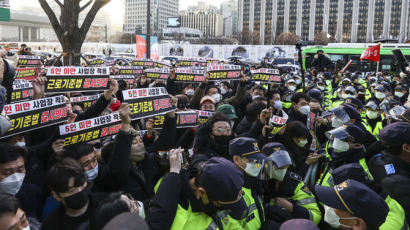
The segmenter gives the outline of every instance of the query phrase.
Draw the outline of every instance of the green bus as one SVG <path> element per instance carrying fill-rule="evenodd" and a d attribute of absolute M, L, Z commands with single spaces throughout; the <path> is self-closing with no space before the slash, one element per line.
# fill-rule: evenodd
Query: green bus
<path fill-rule="evenodd" d="M 318 50 L 323 50 L 325 54 L 329 57 L 332 62 L 339 71 L 352 59 L 353 61 L 347 70 L 353 72 L 357 71 L 366 72 L 376 72 L 377 63 L 366 60 L 360 61 L 360 57 L 363 51 L 370 47 L 378 44 L 359 44 L 355 43 L 349 44 L 338 44 L 330 44 L 327 46 L 313 46 L 305 47 L 302 52 L 303 58 L 302 62 L 304 70 L 310 68 L 314 57 Z M 410 61 L 410 44 L 381 44 L 381 56 L 379 66 L 379 71 L 390 71 L 395 72 L 399 71 L 395 64 L 395 59 L 393 55 L 392 50 L 396 49 L 400 49 L 405 57 Z"/>

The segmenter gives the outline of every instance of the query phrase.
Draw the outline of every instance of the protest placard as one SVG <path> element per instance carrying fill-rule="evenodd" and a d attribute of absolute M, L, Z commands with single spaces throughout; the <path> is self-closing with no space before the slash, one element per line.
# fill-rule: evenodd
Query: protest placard
<path fill-rule="evenodd" d="M 109 67 L 50 67 L 47 71 L 47 81 L 45 89 L 45 92 L 54 92 L 78 92 L 97 91 L 101 91 L 109 88 L 109 77 L 110 71 Z"/>
<path fill-rule="evenodd" d="M 145 88 L 126 90 L 122 91 L 125 102 L 129 103 L 131 110 L 131 120 L 139 119 L 165 113 L 176 109 L 176 107 L 172 104 L 171 99 L 168 93 L 164 87 L 156 87 L 154 88 Z"/>
<path fill-rule="evenodd" d="M 197 65 L 198 63 L 198 62 L 197 58 L 192 58 L 180 57 L 182 58 L 178 58 L 178 67 L 193 67 Z"/>
<path fill-rule="evenodd" d="M 177 126 L 175 127 L 179 128 L 196 127 L 198 124 L 198 113 L 195 111 L 183 111 L 179 112 L 176 112 L 177 120 Z M 164 124 L 165 119 L 165 115 L 159 115 L 153 117 L 154 122 L 154 129 L 162 129 Z"/>
<path fill-rule="evenodd" d="M 168 68 L 155 68 L 151 69 L 147 69 L 144 71 L 146 75 L 147 78 L 156 80 L 157 79 L 167 80 L 169 77 L 170 73 L 170 69 Z"/>
<path fill-rule="evenodd" d="M 214 112 L 206 111 L 198 110 L 194 110 L 198 115 L 198 119 L 200 124 L 201 124 L 205 123 L 208 119 L 214 115 Z"/>
<path fill-rule="evenodd" d="M 204 79 L 204 73 L 205 73 L 203 69 L 195 68 L 196 67 L 192 68 L 176 68 L 175 71 L 175 81 L 180 82 L 184 82 L 199 83 L 203 81 Z"/>
<path fill-rule="evenodd" d="M 34 93 L 33 88 L 32 81 L 30 81 L 22 79 L 17 79 L 15 80 L 14 80 L 12 85 L 13 89 L 11 97 L 11 102 L 13 103 L 21 101 L 30 100 L 32 97 Z"/>
<path fill-rule="evenodd" d="M 214 81 L 233 80 L 240 80 L 241 76 L 241 66 L 237 65 L 209 65 L 207 69 L 209 73 L 209 81 Z"/>
<path fill-rule="evenodd" d="M 254 81 L 269 82 L 276 83 L 280 83 L 282 79 L 281 78 L 279 70 L 275 69 L 260 68 L 262 69 L 252 70 L 251 71 L 251 80 Z"/>
<path fill-rule="evenodd" d="M 5 105 L 3 110 L 10 119 L 12 126 L 5 135 L 0 138 L 2 138 L 25 132 L 36 129 L 63 122 L 67 120 L 68 112 L 65 101 L 63 96 L 58 96 L 45 98 L 12 104 Z"/>
<path fill-rule="evenodd" d="M 18 58 L 17 66 L 20 67 L 38 67 L 38 68 L 42 65 L 41 61 L 41 57 L 40 56 L 28 55 L 19 55 Z"/>
<path fill-rule="evenodd" d="M 97 95 L 87 95 L 75 97 L 71 97 L 70 100 L 71 103 L 82 103 L 84 105 L 84 109 L 86 109 L 88 108 L 97 101 L 100 96 L 101 98 L 101 94 Z"/>
<path fill-rule="evenodd" d="M 38 73 L 38 68 L 29 67 L 27 68 L 17 68 L 15 74 L 14 78 L 15 80 L 17 79 L 32 80 L 38 77 L 39 71 Z"/>
<path fill-rule="evenodd" d="M 155 61 L 151 59 L 136 59 L 132 60 L 132 66 L 137 66 L 148 67 L 152 67 L 150 68 L 154 67 Z"/>
<path fill-rule="evenodd" d="M 110 114 L 89 119 L 73 123 L 63 125 L 59 126 L 60 138 L 64 139 L 64 146 L 72 145 L 86 142 L 95 140 L 117 134 L 121 126 L 121 119 L 118 111 Z"/>
<path fill-rule="evenodd" d="M 93 59 L 89 61 L 89 66 L 101 66 L 105 65 L 105 60 L 101 59 Z"/>
<path fill-rule="evenodd" d="M 155 67 L 158 68 L 169 68 L 170 65 L 169 64 L 157 61 L 155 63 Z"/>

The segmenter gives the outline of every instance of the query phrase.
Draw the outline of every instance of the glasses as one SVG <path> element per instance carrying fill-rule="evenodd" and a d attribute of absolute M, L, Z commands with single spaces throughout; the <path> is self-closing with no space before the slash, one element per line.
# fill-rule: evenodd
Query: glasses
<path fill-rule="evenodd" d="M 229 127 L 225 128 L 217 128 L 213 129 L 213 132 L 217 134 L 231 134 L 231 128 Z"/>

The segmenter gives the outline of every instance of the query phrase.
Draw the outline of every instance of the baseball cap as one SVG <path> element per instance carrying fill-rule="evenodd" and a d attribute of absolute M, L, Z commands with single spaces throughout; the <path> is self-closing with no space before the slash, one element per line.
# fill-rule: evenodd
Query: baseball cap
<path fill-rule="evenodd" d="M 354 107 L 356 109 L 361 109 L 363 108 L 363 104 L 359 99 L 355 98 L 346 98 L 343 104 L 347 104 Z"/>
<path fill-rule="evenodd" d="M 248 159 L 260 161 L 266 161 L 267 157 L 263 154 L 261 153 L 256 140 L 252 138 L 244 137 L 239 137 L 230 141 L 229 146 L 229 151 L 231 155 L 231 156 L 236 155 L 248 158 Z"/>
<path fill-rule="evenodd" d="M 312 221 L 305 219 L 291 219 L 286 221 L 280 226 L 279 230 L 319 230 L 319 229 Z"/>
<path fill-rule="evenodd" d="M 200 102 L 199 103 L 201 106 L 205 101 L 209 101 L 213 103 L 211 104 L 215 104 L 215 99 L 213 97 L 209 96 L 205 96 L 203 97 L 202 97 Z"/>
<path fill-rule="evenodd" d="M 149 228 L 146 222 L 137 214 L 128 212 L 124 212 L 116 216 L 111 220 L 104 226 L 103 230 L 120 230 L 118 229 L 125 230 L 137 230 L 135 229 L 142 230 L 149 230 Z"/>
<path fill-rule="evenodd" d="M 410 124 L 407 122 L 396 122 L 391 124 L 390 124 L 385 127 L 379 132 L 379 136 L 381 140 L 391 146 L 400 146 L 404 144 L 405 143 L 410 143 Z"/>
<path fill-rule="evenodd" d="M 348 179 L 353 179 L 357 181 L 366 185 L 368 185 L 373 182 L 372 181 L 372 180 L 364 170 L 362 166 L 357 162 L 353 162 L 355 163 L 351 163 L 343 165 L 331 171 L 331 173 L 333 180 L 334 184 L 339 184 L 343 182 Z"/>
<path fill-rule="evenodd" d="M 399 116 L 402 120 L 403 121 L 410 123 L 410 109 L 405 109 L 407 110 L 403 111 L 403 113 Z"/>
<path fill-rule="evenodd" d="M 318 198 L 326 205 L 330 207 L 349 212 L 351 215 L 356 216 L 364 220 L 367 225 L 378 227 L 384 223 L 389 212 L 389 208 L 383 199 L 375 192 L 364 184 L 352 179 L 349 179 L 339 184 L 331 187 L 316 185 L 315 190 Z"/>
<path fill-rule="evenodd" d="M 328 137 L 332 136 L 338 139 L 342 140 L 346 140 L 346 139 L 355 143 L 363 143 L 364 141 L 365 134 L 363 130 L 359 127 L 357 125 L 351 124 L 346 124 L 342 126 L 332 130 L 326 132 L 326 136 Z"/>
<path fill-rule="evenodd" d="M 199 183 L 204 188 L 208 195 L 222 205 L 232 218 L 239 220 L 243 219 L 247 213 L 247 206 L 242 196 L 242 189 L 244 182 L 243 173 L 230 161 L 222 157 L 212 157 L 204 164 L 199 176 Z"/>
<path fill-rule="evenodd" d="M 224 105 L 220 105 L 217 109 L 217 112 L 221 112 L 228 116 L 228 118 L 232 120 L 234 119 L 238 119 L 237 115 L 236 114 L 235 110 L 233 106 L 229 104 L 222 104 Z"/>

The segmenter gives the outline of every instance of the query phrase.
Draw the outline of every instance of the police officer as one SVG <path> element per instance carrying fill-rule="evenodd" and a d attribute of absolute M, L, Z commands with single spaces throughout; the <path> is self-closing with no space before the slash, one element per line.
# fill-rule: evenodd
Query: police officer
<path fill-rule="evenodd" d="M 380 102 L 376 100 L 371 100 L 365 105 L 366 111 L 366 118 L 362 120 L 365 122 L 361 123 L 365 126 L 366 130 L 367 130 L 375 136 L 377 136 L 380 131 L 383 127 L 384 125 L 383 123 L 384 119 L 382 115 L 382 111 L 383 112 L 380 108 Z"/>
<path fill-rule="evenodd" d="M 267 203 L 265 207 L 266 217 L 274 221 L 279 225 L 286 220 L 293 218 L 300 218 L 312 220 L 317 225 L 321 219 L 321 214 L 313 194 L 304 183 L 301 176 L 293 172 L 287 170 L 292 163 L 290 156 L 283 145 L 277 142 L 272 142 L 267 144 L 263 147 L 262 152 L 269 157 L 272 167 L 265 167 L 263 171 L 266 175 L 264 179 L 270 179 L 265 182 L 265 203 Z"/>
<path fill-rule="evenodd" d="M 400 203 L 406 212 L 407 221 L 410 217 L 410 198 L 409 194 L 410 188 L 410 124 L 406 122 L 396 122 L 387 126 L 380 131 L 379 136 L 385 149 L 385 154 L 379 154 L 374 156 L 369 162 L 369 168 L 374 178 L 386 191 L 390 193 L 392 197 Z"/>
<path fill-rule="evenodd" d="M 316 185 L 315 190 L 318 198 L 324 203 L 325 211 L 324 219 L 331 227 L 345 229 L 368 230 L 379 229 L 379 226 L 384 223 L 388 214 L 388 207 L 384 200 L 376 193 L 365 185 L 352 179 L 350 179 L 331 187 Z"/>

